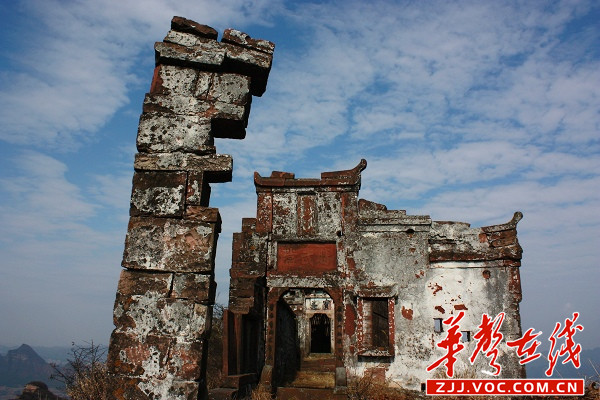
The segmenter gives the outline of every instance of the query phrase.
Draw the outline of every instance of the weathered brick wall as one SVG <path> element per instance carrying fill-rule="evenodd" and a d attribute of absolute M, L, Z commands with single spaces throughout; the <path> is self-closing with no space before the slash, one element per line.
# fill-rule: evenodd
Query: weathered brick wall
<path fill-rule="evenodd" d="M 461 331 L 474 335 L 484 312 L 493 317 L 503 311 L 506 315 L 501 330 L 507 340 L 513 340 L 521 336 L 519 305 L 521 298 L 519 272 L 522 250 L 517 239 L 516 225 L 523 215 L 516 213 L 511 221 L 505 224 L 473 229 L 467 222 L 431 221 L 430 216 L 408 215 L 402 210 L 387 210 L 385 206 L 360 200 L 356 232 L 349 235 L 347 242 L 352 251 L 355 268 L 352 279 L 354 289 L 359 297 L 386 297 L 394 299 L 394 306 L 390 308 L 390 315 L 396 317 L 390 330 L 395 336 L 392 357 L 384 365 L 375 357 L 357 358 L 353 352 L 346 353 L 345 363 L 351 375 L 360 375 L 365 371 L 384 367 L 384 379 L 409 388 L 419 389 L 420 385 L 439 371 L 427 372 L 425 368 L 443 356 L 443 351 L 435 346 L 446 334 L 434 331 L 434 319 L 445 319 L 462 311 L 466 314 L 460 323 Z M 467 358 L 475 349 L 477 343 L 471 339 L 455 364 L 455 373 L 467 377 L 488 378 L 484 371 L 489 371 L 488 360 L 480 355 L 472 366 Z M 502 342 L 498 361 L 502 366 L 502 378 L 522 378 L 524 371 L 515 352 Z M 358 322 L 356 337 L 360 350 L 361 322 L 366 316 L 359 309 L 356 313 Z M 346 305 L 353 307 L 349 300 Z"/>
<path fill-rule="evenodd" d="M 156 43 L 156 67 L 150 91 L 145 98 L 138 131 L 129 224 L 122 265 L 125 269 L 121 273 L 114 310 L 114 327 L 107 360 L 112 380 L 112 399 L 194 399 L 205 397 L 205 363 L 215 292 L 214 271 L 215 250 L 221 222 L 218 209 L 209 207 L 210 183 L 230 181 L 232 172 L 232 157 L 215 153 L 214 138 L 244 139 L 252 96 L 260 96 L 264 92 L 272 61 L 274 46 L 271 42 L 252 39 L 240 31 L 226 30 L 220 43 L 215 29 L 175 16 L 170 31 L 162 42 Z"/>
<path fill-rule="evenodd" d="M 507 340 L 517 339 L 521 334 L 519 308 L 521 297 L 519 271 L 522 250 L 518 242 L 516 228 L 522 216 L 519 212 L 506 224 L 475 228 L 466 223 L 433 221 L 428 215 L 409 215 L 403 210 L 388 210 L 386 206 L 358 198 L 362 170 L 367 166 L 364 160 L 352 170 L 322 173 L 320 179 L 296 179 L 293 173 L 273 172 L 269 178 L 254 174 L 257 194 L 257 219 L 244 219 L 241 233 L 234 235 L 234 254 L 228 315 L 238 320 L 252 314 L 260 318 L 265 326 L 264 337 L 253 338 L 252 346 L 264 346 L 264 367 L 255 369 L 254 380 L 267 387 L 275 387 L 282 398 L 305 395 L 316 397 L 325 396 L 323 388 L 342 397 L 347 381 L 368 375 L 382 382 L 418 390 L 427 379 L 444 371 L 427 372 L 426 368 L 444 354 L 434 345 L 444 338 L 444 332 L 435 332 L 435 320 L 465 312 L 460 331 L 475 333 L 484 312 L 493 317 L 503 311 L 506 315 L 501 330 Z M 331 299 L 332 347 L 330 353 L 313 358 L 309 319 L 313 312 L 307 307 L 293 307 L 287 296 L 307 296 L 320 291 L 326 292 Z M 456 363 L 456 372 L 462 376 L 485 378 L 490 368 L 485 357 L 479 357 L 472 367 L 467 358 L 475 348 L 475 341 L 470 341 Z M 515 378 L 523 376 L 524 371 L 515 352 L 501 344 L 498 362 L 503 366 L 501 378 Z M 244 325 L 238 323 L 225 346 L 228 352 L 244 354 Z M 296 376 L 283 378 L 280 373 L 291 354 L 301 354 Z M 282 339 L 282 332 L 290 333 L 289 327 L 297 327 L 297 349 L 289 349 L 291 342 Z M 283 317 L 289 305 L 296 316 L 292 324 Z M 230 366 L 224 373 L 239 374 L 245 372 Z M 230 388 L 241 388 L 231 383 Z"/>

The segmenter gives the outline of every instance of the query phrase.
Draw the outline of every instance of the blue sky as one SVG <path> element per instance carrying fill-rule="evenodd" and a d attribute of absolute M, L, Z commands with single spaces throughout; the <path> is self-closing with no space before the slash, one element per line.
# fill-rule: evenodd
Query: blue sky
<path fill-rule="evenodd" d="M 549 335 L 555 323 L 578 311 L 585 330 L 574 338 L 586 348 L 599 346 L 600 254 L 600 6 L 594 1 L 336 1 L 219 1 L 21 0 L 0 3 L 0 316 L 0 344 L 62 345 L 92 340 L 107 344 L 112 327 L 112 310 L 126 230 L 136 131 L 144 93 L 148 90 L 153 70 L 153 43 L 166 36 L 172 16 L 179 15 L 215 27 L 220 33 L 229 26 L 276 43 L 274 62 L 266 93 L 253 101 L 246 140 L 217 140 L 217 151 L 234 156 L 234 182 L 214 185 L 211 205 L 220 208 L 224 223 L 217 256 L 218 301 L 226 304 L 232 233 L 240 229 L 241 218 L 255 216 L 254 170 L 266 176 L 272 170 L 294 171 L 299 177 L 315 177 L 322 171 L 351 168 L 366 157 L 361 197 L 438 220 L 466 221 L 478 226 L 507 222 L 518 209 L 525 214 L 517 229 L 524 252 L 521 274 L 524 296 L 521 304 L 524 331 L 531 326 Z"/>

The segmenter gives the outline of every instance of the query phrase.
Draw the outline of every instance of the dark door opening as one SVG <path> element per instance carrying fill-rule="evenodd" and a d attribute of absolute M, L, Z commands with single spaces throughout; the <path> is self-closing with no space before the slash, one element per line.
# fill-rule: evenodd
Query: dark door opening
<path fill-rule="evenodd" d="M 311 353 L 331 353 L 331 322 L 329 317 L 325 314 L 317 313 L 310 318 L 311 336 L 311 342 L 310 349 Z"/>
<path fill-rule="evenodd" d="M 259 321 L 256 319 L 248 315 L 243 315 L 242 320 L 243 329 L 242 330 L 242 351 L 240 363 L 241 373 L 249 373 L 258 371 L 258 350 L 259 346 L 258 342 L 259 330 Z"/>
<path fill-rule="evenodd" d="M 371 299 L 372 307 L 372 344 L 373 348 L 381 349 L 385 349 L 389 348 L 389 332 L 388 299 Z"/>
<path fill-rule="evenodd" d="M 275 355 L 275 363 L 273 375 L 274 384 L 277 386 L 284 386 L 285 384 L 294 380 L 296 373 L 300 366 L 300 352 L 296 318 L 294 313 L 285 301 L 281 300 L 277 303 L 276 320 Z"/>

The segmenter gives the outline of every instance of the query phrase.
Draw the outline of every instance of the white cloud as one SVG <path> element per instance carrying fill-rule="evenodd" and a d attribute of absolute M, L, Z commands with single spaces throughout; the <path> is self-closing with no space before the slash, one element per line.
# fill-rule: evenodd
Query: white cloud
<path fill-rule="evenodd" d="M 90 189 L 97 201 L 101 204 L 118 209 L 122 209 L 126 210 L 131 194 L 131 190 L 133 171 L 127 170 L 121 174 L 116 176 L 112 175 L 98 175 L 94 177 L 94 184 Z"/>
<path fill-rule="evenodd" d="M 106 342 L 111 327 L 109 310 L 98 299 L 113 299 L 119 270 L 118 266 L 125 229 L 104 230 L 99 226 L 92 227 L 89 221 L 98 215 L 101 207 L 89 199 L 85 192 L 67 179 L 68 169 L 65 164 L 50 156 L 32 151 L 27 151 L 20 154 L 15 164 L 17 172 L 14 176 L 1 179 L 2 191 L 0 206 L 0 248 L 3 254 L 1 267 L 3 278 L 0 283 L 0 312 L 11 315 L 10 319 L 4 317 L 3 340 L 11 343 L 24 342 L 36 344 L 66 343 L 71 340 L 97 339 L 102 342 Z M 80 326 L 80 322 L 94 314 L 98 317 Z M 23 324 L 31 328 L 23 331 Z"/>
<path fill-rule="evenodd" d="M 31 151 L 22 153 L 17 161 L 17 165 L 23 173 L 18 176 L 2 179 L 5 194 L 1 212 L 3 222 L 0 225 L 3 232 L 2 237 L 6 239 L 12 237 L 14 232 L 21 232 L 29 236 L 40 234 L 53 234 L 58 231 L 71 229 L 80 226 L 81 221 L 94 215 L 96 207 L 84 200 L 79 188 L 65 179 L 66 165 L 49 156 Z"/>
<path fill-rule="evenodd" d="M 404 146 L 406 138 L 420 144 L 417 151 L 423 151 L 422 139 L 439 146 L 452 147 L 460 140 L 480 141 L 511 140 L 514 144 L 527 145 L 533 140 L 545 146 L 548 141 L 589 142 L 598 124 L 596 86 L 590 72 L 598 69 L 594 62 L 576 65 L 568 58 L 558 57 L 553 51 L 560 43 L 557 38 L 571 18 L 585 11 L 585 5 L 558 3 L 547 9 L 529 5 L 473 2 L 459 6 L 451 3 L 418 4 L 378 2 L 376 6 L 352 2 L 343 7 L 335 3 L 296 6 L 288 17 L 312 30 L 311 34 L 303 39 L 305 47 L 299 52 L 277 54 L 267 93 L 260 107 L 253 110 L 252 128 L 261 137 L 244 143 L 251 151 L 246 155 L 256 164 L 266 157 L 281 163 L 310 158 L 311 149 L 346 141 L 348 131 L 355 146 L 360 147 L 368 158 L 386 148 Z"/>
<path fill-rule="evenodd" d="M 229 22 L 236 22 L 243 25 L 250 23 L 266 23 L 270 15 L 278 9 L 277 2 L 235 0 L 217 3 L 206 1 L 165 2 L 161 1 L 129 2 L 102 0 L 91 2 L 70 2 L 29 0 L 22 2 L 30 17 L 37 21 L 35 32 L 26 32 L 10 45 L 17 49 L 12 58 L 22 67 L 20 72 L 8 70 L 3 73 L 3 87 L 0 91 L 0 120 L 4 124 L 0 139 L 13 143 L 57 147 L 76 147 L 88 136 L 92 135 L 110 119 L 118 109 L 128 103 L 127 92 L 135 85 L 148 83 L 136 76 L 133 67 L 140 64 L 151 67 L 153 54 L 151 46 L 154 40 L 159 41 L 168 32 L 170 16 L 183 14 L 207 24 L 222 25 Z"/>

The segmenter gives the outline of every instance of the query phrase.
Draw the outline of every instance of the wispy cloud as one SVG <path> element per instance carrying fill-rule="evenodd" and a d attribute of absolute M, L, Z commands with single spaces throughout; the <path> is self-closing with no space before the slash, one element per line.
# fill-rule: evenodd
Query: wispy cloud
<path fill-rule="evenodd" d="M 232 21 L 241 24 L 265 22 L 278 6 L 270 2 L 260 1 L 250 3 L 235 0 L 218 4 L 208 1 L 166 2 L 154 0 L 142 2 L 120 2 L 112 0 L 102 0 L 91 2 L 26 0 L 21 2 L 24 16 L 36 21 L 27 25 L 35 30 L 24 32 L 8 45 L 18 51 L 10 57 L 21 69 L 3 71 L 0 99 L 0 119 L 3 123 L 0 139 L 13 143 L 46 146 L 77 146 L 104 125 L 118 109 L 129 102 L 128 91 L 137 85 L 148 85 L 148 80 L 137 75 L 142 72 L 133 68 L 140 63 L 150 70 L 153 60 L 152 44 L 154 40 L 160 41 L 169 28 L 170 15 L 184 15 L 218 26 Z"/>
<path fill-rule="evenodd" d="M 110 315 L 99 306 L 97 298 L 110 299 L 114 288 L 112 282 L 118 276 L 118 269 L 105 273 L 105 266 L 112 263 L 121 251 L 120 246 L 115 246 L 115 232 L 104 230 L 98 226 L 90 226 L 90 220 L 99 214 L 101 207 L 89 199 L 84 190 L 67 179 L 68 167 L 54 158 L 34 151 L 26 151 L 17 155 L 15 163 L 16 175 L 0 179 L 1 194 L 0 209 L 0 248 L 2 252 L 2 270 L 3 278 L 0 283 L 0 313 L 12 316 L 5 320 L 3 335 L 6 341 L 26 341 L 30 343 L 65 343 L 72 339 L 64 336 L 70 331 L 79 332 L 90 337 L 96 336 L 101 324 L 110 324 Z M 76 321 L 85 319 L 89 312 L 97 312 L 98 318 L 81 328 Z M 31 325 L 32 329 L 23 330 L 23 323 Z M 40 339 L 41 332 L 46 332 L 47 337 Z M 119 236 L 123 235 L 125 229 L 120 229 Z"/>
<path fill-rule="evenodd" d="M 248 24 L 266 24 L 280 6 L 276 1 L 231 1 L 216 3 L 208 1 L 186 1 L 174 3 L 154 0 L 142 3 L 105 0 L 84 3 L 76 2 L 25 0 L 2 7 L 24 22 L 10 24 L 17 29 L 6 35 L 1 56 L 8 61 L 0 70 L 0 140 L 5 142 L 3 163 L 8 167 L 1 176 L 0 227 L 3 279 L 1 284 L 0 309 L 3 321 L 2 338 L 7 342 L 27 341 L 34 344 L 68 343 L 72 340 L 96 340 L 106 342 L 112 326 L 111 313 L 127 221 L 127 212 L 131 187 L 131 164 L 123 166 L 120 159 L 123 151 L 122 142 L 106 143 L 115 136 L 102 130 L 111 119 L 130 102 L 130 93 L 147 88 L 153 65 L 153 42 L 161 40 L 168 30 L 172 15 L 181 15 L 214 26 L 221 31 L 226 27 L 242 28 Z M 94 146 L 103 156 L 93 155 L 100 162 L 95 166 L 83 157 L 68 156 L 86 146 Z M 133 107 L 139 114 L 140 104 Z"/>

